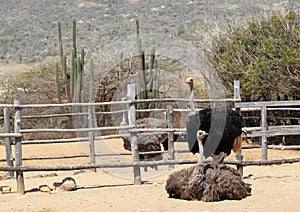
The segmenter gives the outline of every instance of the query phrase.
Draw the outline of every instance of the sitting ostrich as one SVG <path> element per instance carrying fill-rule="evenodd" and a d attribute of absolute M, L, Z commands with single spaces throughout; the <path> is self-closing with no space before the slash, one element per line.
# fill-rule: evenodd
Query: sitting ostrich
<path fill-rule="evenodd" d="M 200 110 L 198 114 L 194 114 L 190 116 L 186 126 L 187 130 L 188 138 L 189 149 L 193 154 L 199 152 L 199 147 L 196 136 L 196 133 L 199 129 L 208 133 L 202 140 L 202 144 L 204 147 L 204 154 L 205 158 L 212 156 L 213 158 L 214 164 L 222 163 L 225 157 L 231 154 L 231 149 L 235 152 L 241 149 L 242 141 L 242 117 L 239 112 L 234 110 L 231 108 L 204 108 L 206 109 Z"/>
<path fill-rule="evenodd" d="M 202 141 L 207 134 L 205 131 L 199 130 L 196 134 L 199 146 L 199 152 L 200 154 L 199 159 L 196 165 L 176 172 L 172 173 L 167 180 L 165 188 L 167 192 L 171 198 L 177 198 L 187 200 L 200 200 L 208 202 L 218 201 L 227 199 L 232 200 L 240 200 L 250 195 L 251 193 L 251 188 L 246 183 L 242 181 L 242 177 L 235 169 L 230 167 L 223 164 L 204 164 L 203 149 Z"/>

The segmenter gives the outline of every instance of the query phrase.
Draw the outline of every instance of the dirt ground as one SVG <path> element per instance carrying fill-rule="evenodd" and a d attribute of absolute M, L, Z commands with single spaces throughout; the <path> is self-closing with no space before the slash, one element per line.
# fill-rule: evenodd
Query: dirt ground
<path fill-rule="evenodd" d="M 157 171 L 148 167 L 148 172 L 142 171 L 143 185 L 133 185 L 132 170 L 128 168 L 118 169 L 99 169 L 95 172 L 88 170 L 52 172 L 24 172 L 26 195 L 21 195 L 17 194 L 16 179 L 4 179 L 0 181 L 0 186 L 9 186 L 12 188 L 11 192 L 6 192 L 0 196 L 0 211 L 38 211 L 42 212 L 53 211 L 138 211 L 242 211 L 300 211 L 300 163 L 291 164 L 267 166 L 250 166 L 244 168 L 244 176 L 249 176 L 245 181 L 251 184 L 252 189 L 252 195 L 240 201 L 225 201 L 209 203 L 198 201 L 188 201 L 168 198 L 167 194 L 164 187 L 169 174 L 176 170 L 178 170 L 191 165 L 183 165 L 177 166 L 172 170 L 168 170 L 168 166 L 160 166 Z M 79 143 L 71 143 L 73 144 L 29 145 L 24 145 L 23 153 L 24 157 L 45 156 L 45 152 L 49 155 L 68 155 L 81 154 L 85 152 L 85 144 Z M 68 192 L 46 193 L 36 190 L 39 186 L 44 184 L 52 186 L 53 182 L 61 181 L 65 177 L 73 177 L 76 181 L 78 188 L 76 191 Z M 88 158 L 77 158 L 64 160 L 66 159 L 42 161 L 40 160 L 30 161 L 23 161 L 23 165 L 51 165 L 88 163 Z M 269 150 L 269 159 L 300 157 L 300 151 L 278 150 Z M 99 148 L 112 150 L 116 152 L 122 151 L 122 142 L 118 139 L 113 139 L 108 141 L 102 141 L 96 142 Z M 261 149 L 243 150 L 245 160 L 254 159 L 259 159 L 261 156 Z M 113 158 L 109 157 L 105 160 L 109 161 L 114 160 L 130 160 L 130 156 L 119 156 L 119 158 Z M 178 156 L 178 158 L 189 158 L 196 157 L 189 154 Z M 184 143 L 175 144 L 176 149 L 184 148 Z M 1 147 L 1 154 L 4 154 L 4 147 Z M 3 172 L 0 176 L 4 177 L 8 174 Z M 229 159 L 235 158 L 233 153 Z"/>

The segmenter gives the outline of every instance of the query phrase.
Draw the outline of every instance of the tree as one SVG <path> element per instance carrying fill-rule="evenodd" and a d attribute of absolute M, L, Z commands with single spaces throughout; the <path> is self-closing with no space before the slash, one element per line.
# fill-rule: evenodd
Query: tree
<path fill-rule="evenodd" d="M 279 96 L 287 95 L 294 99 L 298 99 L 300 95 L 300 14 L 290 12 L 283 16 L 279 15 L 274 15 L 267 17 L 262 20 L 256 20 L 249 22 L 247 26 L 237 28 L 233 30 L 229 29 L 227 35 L 221 35 L 213 40 L 212 50 L 208 53 L 208 57 L 228 91 L 232 92 L 233 89 L 232 80 L 240 80 L 241 84 L 241 93 L 242 99 L 247 101 L 272 100 Z"/>

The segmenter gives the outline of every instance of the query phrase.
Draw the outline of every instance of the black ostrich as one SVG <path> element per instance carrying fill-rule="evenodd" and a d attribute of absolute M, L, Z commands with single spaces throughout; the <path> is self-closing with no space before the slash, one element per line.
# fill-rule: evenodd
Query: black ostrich
<path fill-rule="evenodd" d="M 202 144 L 204 147 L 204 153 L 205 158 L 212 156 L 215 164 L 222 163 L 225 157 L 231 154 L 231 150 L 237 152 L 241 148 L 242 140 L 242 117 L 239 112 L 231 108 L 204 108 L 206 109 L 200 110 L 198 114 L 191 115 L 186 125 L 188 137 L 188 141 L 189 147 L 190 152 L 195 153 L 199 152 L 199 147 L 196 136 L 196 133 L 199 129 L 208 133 L 202 140 Z"/>
<path fill-rule="evenodd" d="M 235 153 L 241 148 L 242 140 L 242 117 L 240 113 L 230 108 L 207 108 L 201 111 L 197 114 L 195 110 L 193 102 L 194 92 L 194 81 L 192 77 L 188 77 L 185 82 L 189 85 L 191 94 L 189 100 L 189 107 L 191 111 L 189 115 L 189 120 L 186 125 L 188 137 L 189 150 L 194 154 L 199 152 L 199 146 L 197 141 L 196 134 L 198 130 L 202 130 L 208 133 L 209 135 L 205 137 L 202 142 L 204 146 L 204 154 L 205 158 L 212 156 L 215 164 L 223 162 L 224 158 L 230 154 L 232 149 Z"/>
<path fill-rule="evenodd" d="M 235 169 L 230 167 L 223 164 L 204 164 L 202 139 L 208 134 L 205 131 L 199 130 L 196 135 L 199 145 L 199 152 L 200 154 L 199 159 L 196 165 L 176 172 L 172 173 L 167 180 L 165 188 L 167 192 L 171 198 L 175 198 L 187 200 L 200 200 L 208 202 L 218 201 L 227 199 L 232 200 L 240 200 L 250 195 L 251 193 L 251 189 L 248 184 L 242 181 L 242 177 Z"/>

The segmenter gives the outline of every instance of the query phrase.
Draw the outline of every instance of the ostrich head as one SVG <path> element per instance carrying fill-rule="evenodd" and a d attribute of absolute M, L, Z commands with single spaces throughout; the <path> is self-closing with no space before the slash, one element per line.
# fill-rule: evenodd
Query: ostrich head
<path fill-rule="evenodd" d="M 209 134 L 204 131 L 200 130 L 198 130 L 197 133 L 197 137 L 199 148 L 199 161 L 197 162 L 202 163 L 204 162 L 203 151 L 203 146 L 202 141 L 205 136 Z"/>
<path fill-rule="evenodd" d="M 194 81 L 192 77 L 188 77 L 188 79 L 187 77 L 185 82 L 190 85 L 190 89 L 192 93 L 193 90 L 194 84 Z"/>
<path fill-rule="evenodd" d="M 185 82 L 191 85 L 193 82 L 193 78 L 192 77 L 188 77 L 188 79 L 187 77 Z"/>

